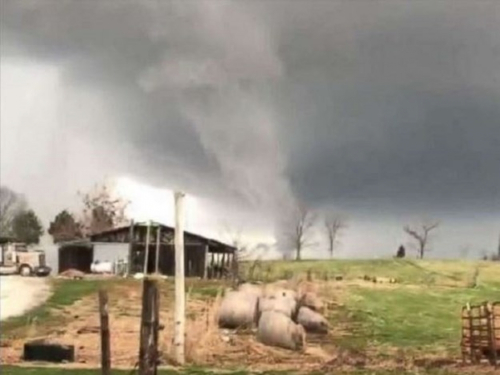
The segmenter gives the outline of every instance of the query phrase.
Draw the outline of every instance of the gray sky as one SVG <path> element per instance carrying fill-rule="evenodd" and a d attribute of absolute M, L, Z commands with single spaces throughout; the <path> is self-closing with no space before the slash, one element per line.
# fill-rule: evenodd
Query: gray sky
<path fill-rule="evenodd" d="M 500 5 L 498 1 L 234 1 L 147 2 L 131 1 L 1 1 L 1 132 L 1 182 L 23 192 L 46 220 L 62 208 L 74 204 L 75 191 L 108 176 L 129 176 L 156 187 L 179 188 L 222 204 L 229 220 L 245 217 L 248 226 L 257 227 L 271 217 L 278 224 L 283 216 L 283 205 L 295 199 L 321 210 L 335 210 L 347 213 L 352 221 L 342 249 L 345 256 L 393 253 L 403 238 L 401 228 L 404 223 L 427 216 L 444 222 L 434 248 L 439 255 L 458 254 L 460 247 L 471 246 L 473 252 L 494 248 L 500 228 Z"/>

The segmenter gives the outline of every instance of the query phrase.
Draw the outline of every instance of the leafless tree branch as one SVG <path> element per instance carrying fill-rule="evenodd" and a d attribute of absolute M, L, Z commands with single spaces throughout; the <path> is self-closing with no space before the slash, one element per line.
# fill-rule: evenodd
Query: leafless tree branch
<path fill-rule="evenodd" d="M 0 235 L 8 236 L 12 234 L 12 223 L 15 216 L 22 211 L 27 210 L 27 204 L 25 199 L 22 195 L 18 194 L 12 190 L 5 186 L 0 186 Z"/>
<path fill-rule="evenodd" d="M 81 221 L 83 233 L 86 235 L 100 232 L 114 228 L 128 221 L 125 212 L 130 202 L 126 201 L 119 197 L 113 196 L 112 190 L 105 181 L 103 184 L 95 186 L 93 190 L 85 194 L 79 193 L 82 199 L 83 205 L 83 212 Z"/>
<path fill-rule="evenodd" d="M 440 223 L 438 222 L 424 222 L 417 228 L 413 228 L 408 225 L 404 227 L 404 231 L 410 236 L 417 242 L 419 255 L 420 259 L 424 258 L 426 252 L 429 251 L 428 244 L 429 246 L 429 236 L 432 231 L 439 227 Z"/>
<path fill-rule="evenodd" d="M 302 251 L 314 244 L 310 240 L 310 235 L 316 220 L 316 215 L 312 212 L 303 204 L 300 204 L 295 207 L 289 220 L 286 225 L 285 234 L 288 244 L 292 247 L 295 252 L 295 259 L 300 260 L 302 256 Z"/>
<path fill-rule="evenodd" d="M 325 216 L 324 221 L 324 227 L 326 232 L 328 243 L 328 249 L 331 257 L 333 257 L 336 244 L 338 243 L 338 239 L 343 229 L 347 228 L 347 224 L 345 219 L 339 215 L 331 214 Z"/>

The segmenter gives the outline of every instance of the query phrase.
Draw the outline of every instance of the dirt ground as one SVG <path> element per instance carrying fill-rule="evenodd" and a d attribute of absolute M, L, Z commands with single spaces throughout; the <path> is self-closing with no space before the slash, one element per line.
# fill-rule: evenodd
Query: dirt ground
<path fill-rule="evenodd" d="M 42 278 L 28 277 L 23 277 L 16 275 L 2 275 L 0 278 L 0 320 L 4 320 L 8 318 L 20 315 L 26 311 L 44 302 L 50 296 L 50 289 L 46 279 Z"/>
<path fill-rule="evenodd" d="M 252 332 L 235 332 L 219 329 L 216 324 L 216 313 L 221 299 L 212 297 L 194 298 L 188 295 L 187 305 L 186 350 L 187 360 L 193 364 L 230 367 L 242 367 L 266 369 L 306 367 L 317 368 L 319 363 L 325 363 L 335 355 L 335 347 L 330 341 L 330 337 L 309 337 L 310 344 L 307 350 L 300 354 L 265 346 L 256 341 Z M 44 329 L 39 329 L 35 326 L 30 327 L 28 335 L 30 339 L 44 339 L 62 344 L 74 345 L 77 353 L 77 365 L 95 367 L 100 364 L 100 348 L 98 302 L 96 297 L 92 296 L 79 301 L 73 305 L 58 312 L 67 322 L 65 326 L 55 327 L 47 333 L 41 334 Z M 139 283 L 133 285 L 117 286 L 110 295 L 110 321 L 112 362 L 115 367 L 131 368 L 135 365 L 139 349 L 140 297 Z M 162 298 L 160 318 L 163 329 L 160 334 L 160 350 L 163 356 L 162 363 L 166 365 L 172 364 L 173 352 L 173 305 L 169 298 Z M 1 351 L 2 364 L 19 364 L 25 338 L 17 340 L 11 340 Z"/>
<path fill-rule="evenodd" d="M 333 369 L 389 368 L 394 369 L 412 367 L 417 362 L 394 356 L 390 360 L 371 359 L 370 351 L 340 350 L 334 340 L 345 333 L 341 324 L 327 335 L 321 336 L 308 335 L 306 351 L 299 353 L 265 346 L 257 342 L 252 332 L 234 332 L 219 329 L 216 324 L 216 314 L 220 301 L 220 297 L 194 295 L 188 293 L 187 306 L 186 354 L 188 363 L 215 368 L 246 368 L 259 371 L 297 369 L 304 371 L 327 371 Z M 98 367 L 100 363 L 100 346 L 98 304 L 97 296 L 91 296 L 79 301 L 73 305 L 57 312 L 66 323 L 64 326 L 56 326 L 50 329 L 33 326 L 29 327 L 26 335 L 31 339 L 45 339 L 62 344 L 75 345 L 77 358 L 76 363 L 64 365 L 75 367 Z M 140 298 L 140 282 L 134 282 L 121 285 L 116 285 L 109 295 L 112 363 L 114 368 L 131 368 L 136 364 L 139 348 Z M 172 290 L 162 290 L 161 303 L 161 323 L 164 327 L 160 334 L 161 365 L 173 365 L 173 315 Z M 22 349 L 26 337 L 5 342 L 0 355 L 2 364 L 21 364 Z M 443 362 L 441 358 L 420 359 L 422 367 L 439 367 L 460 368 L 459 359 L 453 359 Z M 325 304 L 329 308 L 324 311 L 326 316 L 343 303 L 330 297 Z M 488 374 L 491 368 L 480 367 L 476 372 Z M 336 288 L 335 294 L 341 298 L 340 288 Z M 322 294 L 321 288 L 315 288 Z"/>

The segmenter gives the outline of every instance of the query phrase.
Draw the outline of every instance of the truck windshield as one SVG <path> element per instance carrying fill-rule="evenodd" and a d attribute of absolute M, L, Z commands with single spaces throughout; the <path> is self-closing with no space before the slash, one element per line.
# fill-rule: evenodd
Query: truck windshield
<path fill-rule="evenodd" d="M 15 251 L 18 252 L 27 252 L 27 246 L 23 244 L 16 244 L 15 247 Z"/>

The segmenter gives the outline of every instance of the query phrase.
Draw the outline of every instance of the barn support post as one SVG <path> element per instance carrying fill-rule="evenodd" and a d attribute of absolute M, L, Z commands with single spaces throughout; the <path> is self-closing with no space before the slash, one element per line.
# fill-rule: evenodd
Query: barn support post
<path fill-rule="evenodd" d="M 174 341 L 176 362 L 180 365 L 184 365 L 185 361 L 185 347 L 184 349 L 185 339 L 185 264 L 184 257 L 185 253 L 184 244 L 184 198 L 185 194 L 181 192 L 174 192 L 175 204 L 175 233 L 174 237 L 175 245 L 175 334 Z"/>
<path fill-rule="evenodd" d="M 220 254 L 219 257 L 219 261 L 220 265 L 219 270 L 219 279 L 222 279 L 223 275 L 223 271 L 225 260 L 225 254 Z"/>
<path fill-rule="evenodd" d="M 232 281 L 233 287 L 236 287 L 238 282 L 239 282 L 239 269 L 238 254 L 239 253 L 235 252 L 232 254 L 231 265 Z"/>
<path fill-rule="evenodd" d="M 141 324 L 139 354 L 139 375 L 157 375 L 158 355 L 158 347 L 159 313 L 159 297 L 158 288 L 156 280 L 145 278 L 143 282 Z"/>
<path fill-rule="evenodd" d="M 145 249 L 144 266 L 144 272 L 143 270 L 144 275 L 147 275 L 148 273 L 149 252 L 150 240 L 150 233 L 151 227 L 151 223 L 149 220 L 147 228 L 146 241 Z"/>
<path fill-rule="evenodd" d="M 215 253 L 211 253 L 210 269 L 210 273 L 209 278 L 214 278 L 215 276 Z"/>
<path fill-rule="evenodd" d="M 204 262 L 203 279 L 207 279 L 208 273 L 209 262 L 208 258 L 209 254 L 209 247 L 207 243 L 204 248 Z"/>
<path fill-rule="evenodd" d="M 161 226 L 158 226 L 157 231 L 156 245 L 155 264 L 155 273 L 158 274 L 159 272 L 159 264 L 160 248 L 161 230 Z"/>
<path fill-rule="evenodd" d="M 102 375 L 111 375 L 111 360 L 110 337 L 109 321 L 108 308 L 108 294 L 106 290 L 102 289 L 98 293 L 99 300 L 100 322 L 101 349 L 101 371 Z"/>
<path fill-rule="evenodd" d="M 212 271 L 213 273 L 212 277 L 216 279 L 218 278 L 218 272 L 219 258 L 219 254 L 217 253 L 215 253 L 213 254 L 214 266 Z"/>
<path fill-rule="evenodd" d="M 222 255 L 222 258 L 220 270 L 220 278 L 222 279 L 224 277 L 226 264 L 226 255 L 224 252 Z"/>
<path fill-rule="evenodd" d="M 134 220 L 131 220 L 130 224 L 129 233 L 129 239 L 128 260 L 127 274 L 130 276 L 133 270 L 132 267 L 133 261 L 133 257 L 134 237 Z"/>

